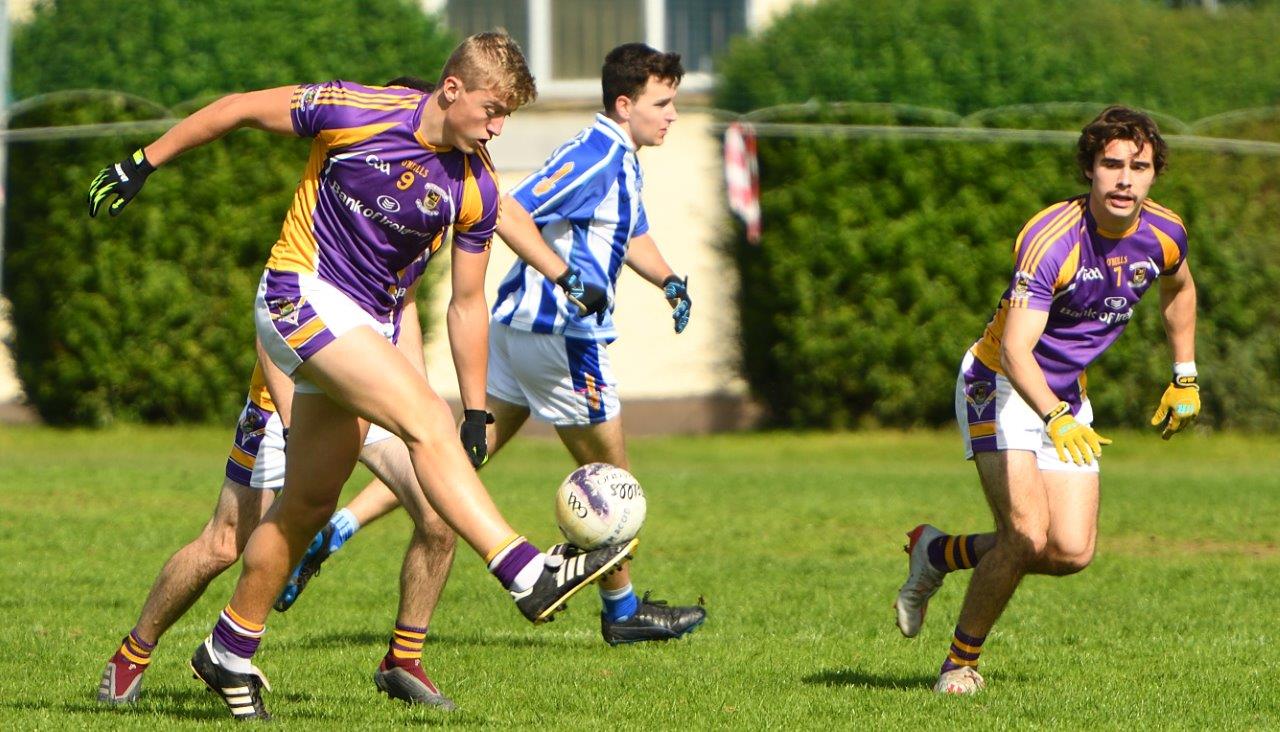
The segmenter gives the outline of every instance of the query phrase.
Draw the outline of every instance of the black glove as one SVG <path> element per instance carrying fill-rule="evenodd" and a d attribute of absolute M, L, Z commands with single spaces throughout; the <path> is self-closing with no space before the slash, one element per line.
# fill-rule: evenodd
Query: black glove
<path fill-rule="evenodd" d="M 682 279 L 675 275 L 667 276 L 663 284 L 664 294 L 673 307 L 672 317 L 674 322 L 674 330 L 677 334 L 682 333 L 688 324 L 691 310 L 691 299 L 688 293 L 688 276 Z"/>
<path fill-rule="evenodd" d="M 571 267 L 556 279 L 556 284 L 563 289 L 569 300 L 578 307 L 580 318 L 595 313 L 598 324 L 602 324 L 605 315 L 609 307 L 608 297 L 605 289 L 593 284 L 584 282 L 578 270 Z"/>
<path fill-rule="evenodd" d="M 107 208 L 113 217 L 119 214 L 120 210 L 135 197 L 142 187 L 146 179 L 155 169 L 146 158 L 142 148 L 121 162 L 102 169 L 92 182 L 87 197 L 90 217 L 95 217 L 99 209 L 108 197 L 114 194 L 117 199 Z"/>
<path fill-rule="evenodd" d="M 484 410 L 465 409 L 459 433 L 464 449 L 474 468 L 480 468 L 488 460 L 487 435 L 486 426 L 495 422 L 493 414 Z"/>

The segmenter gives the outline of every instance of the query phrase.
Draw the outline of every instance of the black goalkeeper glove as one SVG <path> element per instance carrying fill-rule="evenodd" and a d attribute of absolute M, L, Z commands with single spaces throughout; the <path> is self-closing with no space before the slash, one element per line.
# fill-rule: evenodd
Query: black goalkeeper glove
<path fill-rule="evenodd" d="M 480 468 L 488 460 L 487 447 L 487 425 L 494 424 L 495 420 L 493 414 L 484 410 L 465 409 L 459 433 L 464 449 L 474 468 Z"/>
<path fill-rule="evenodd" d="M 579 317 L 585 317 L 594 313 L 598 324 L 602 324 L 609 307 L 608 296 L 605 289 L 593 284 L 584 282 L 581 277 L 579 271 L 571 267 L 556 279 L 556 284 L 563 289 L 569 300 L 579 308 Z"/>
<path fill-rule="evenodd" d="M 682 279 L 675 275 L 667 276 L 663 284 L 664 295 L 673 308 L 672 316 L 674 323 L 674 330 L 677 334 L 682 333 L 688 324 L 691 310 L 691 299 L 688 293 L 688 276 Z"/>
<path fill-rule="evenodd" d="M 117 198 L 108 208 L 110 215 L 114 217 L 134 198 L 141 189 L 146 179 L 155 169 L 146 158 L 143 150 L 139 149 L 121 162 L 102 169 L 91 183 L 87 198 L 90 216 L 94 218 L 108 197 L 114 194 Z"/>

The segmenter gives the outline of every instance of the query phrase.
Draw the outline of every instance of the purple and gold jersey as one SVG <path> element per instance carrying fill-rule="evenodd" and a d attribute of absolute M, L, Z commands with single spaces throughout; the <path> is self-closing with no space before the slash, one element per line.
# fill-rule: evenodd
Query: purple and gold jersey
<path fill-rule="evenodd" d="M 417 130 L 429 95 L 402 87 L 368 87 L 344 81 L 298 86 L 290 103 L 295 133 L 314 138 L 308 163 L 267 265 L 268 269 L 312 275 L 335 286 L 367 312 L 384 321 L 401 306 L 407 285 L 425 268 L 427 260 L 451 235 L 454 246 L 472 253 L 488 249 L 498 219 L 499 191 L 493 166 L 482 148 L 472 155 L 430 145 Z"/>
<path fill-rule="evenodd" d="M 1033 217 L 1018 235 L 1014 248 L 1015 269 L 1011 282 L 981 339 L 971 349 L 975 357 L 996 373 L 1004 374 L 1000 361 L 1000 346 L 1009 309 L 1024 308 L 1049 312 L 1045 330 L 1032 352 L 1054 394 L 1077 409 L 1081 405 L 1084 369 L 1115 341 L 1131 319 L 1134 306 L 1161 275 L 1172 274 L 1182 265 L 1187 253 L 1187 234 L 1179 215 L 1148 199 L 1133 226 L 1125 232 L 1101 231 L 1089 210 L 1087 194 L 1054 204 Z"/>

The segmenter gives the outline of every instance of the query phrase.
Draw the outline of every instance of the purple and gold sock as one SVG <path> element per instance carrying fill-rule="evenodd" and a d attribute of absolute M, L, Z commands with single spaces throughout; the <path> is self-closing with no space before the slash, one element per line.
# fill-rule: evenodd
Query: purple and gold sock
<path fill-rule="evenodd" d="M 237 613 L 228 605 L 222 612 L 212 632 L 214 654 L 218 662 L 235 672 L 248 672 L 252 667 L 251 660 L 256 651 L 265 632 L 265 625 L 247 620 Z"/>
<path fill-rule="evenodd" d="M 978 665 L 979 659 L 986 636 L 980 637 L 974 637 L 966 634 L 957 626 L 955 630 L 949 652 L 941 668 L 941 674 L 966 666 L 976 669 Z"/>
<path fill-rule="evenodd" d="M 976 545 L 979 534 L 968 535 L 944 535 L 936 538 L 929 543 L 927 550 L 930 564 L 936 569 L 943 572 L 949 572 L 962 569 L 972 569 L 977 563 L 979 558 L 976 552 Z"/>
<path fill-rule="evenodd" d="M 543 556 L 538 549 L 522 536 L 515 536 L 486 558 L 487 565 L 492 574 L 500 581 L 505 589 L 515 592 L 522 592 L 530 587 L 541 569 Z M 536 565 L 535 571 L 531 572 L 526 570 Z"/>
<path fill-rule="evenodd" d="M 395 626 L 390 646 L 390 654 L 397 659 L 411 661 L 420 659 L 427 632 L 427 627 L 417 627 L 405 625 L 397 622 Z"/>
<path fill-rule="evenodd" d="M 136 627 L 124 638 L 118 653 L 130 662 L 144 668 L 149 665 L 152 653 L 155 647 L 154 643 L 147 643 L 140 638 Z"/>

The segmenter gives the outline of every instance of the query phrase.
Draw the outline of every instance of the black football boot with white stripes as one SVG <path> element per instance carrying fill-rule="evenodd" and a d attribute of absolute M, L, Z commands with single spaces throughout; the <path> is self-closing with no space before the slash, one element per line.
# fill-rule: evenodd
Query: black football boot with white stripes
<path fill-rule="evenodd" d="M 218 695 L 226 704 L 236 720 L 270 720 L 271 716 L 266 710 L 261 697 L 262 688 L 270 691 L 270 686 L 264 674 L 254 666 L 249 674 L 234 672 L 217 663 L 211 648 L 212 638 L 207 638 L 197 648 L 190 661 L 190 666 L 195 678 L 203 682 L 210 691 Z"/>
<path fill-rule="evenodd" d="M 634 538 L 627 542 L 590 551 L 584 551 L 569 544 L 557 544 L 547 551 L 544 569 L 533 586 L 524 592 L 512 593 L 518 607 L 527 619 L 536 624 L 551 620 L 554 614 L 564 608 L 566 602 L 581 589 L 614 570 L 624 561 L 630 559 L 639 540 Z"/>

